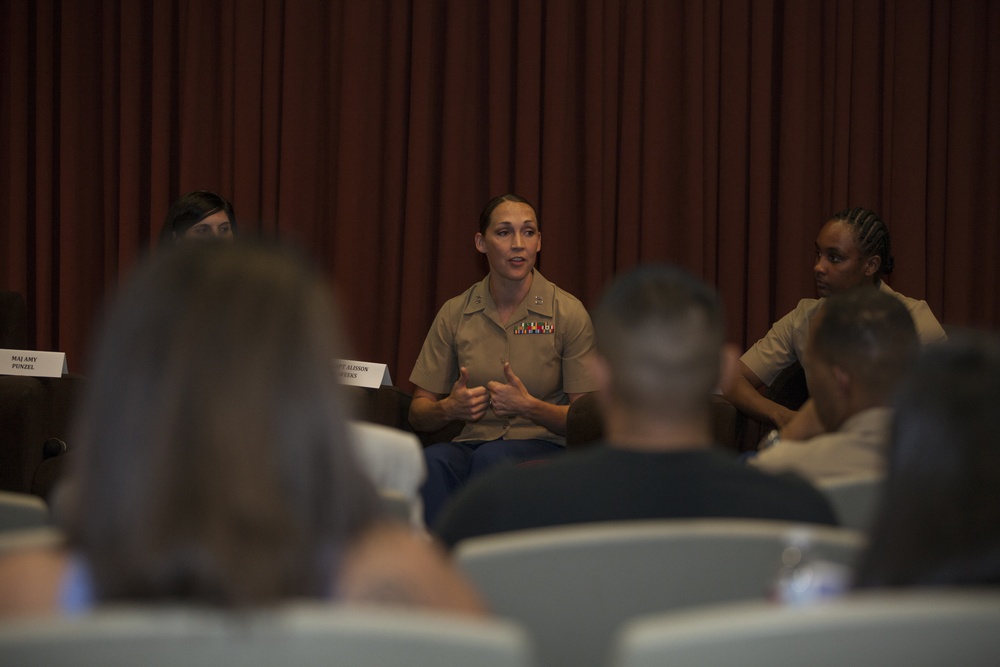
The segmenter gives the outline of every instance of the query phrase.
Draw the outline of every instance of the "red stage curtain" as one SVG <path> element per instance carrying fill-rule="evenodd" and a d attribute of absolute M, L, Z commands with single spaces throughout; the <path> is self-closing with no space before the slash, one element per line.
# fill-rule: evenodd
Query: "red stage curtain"
<path fill-rule="evenodd" d="M 892 229 L 897 269 L 890 282 L 899 292 L 927 299 L 944 324 L 995 328 L 1000 322 L 998 267 L 1000 210 L 1000 3 L 987 0 L 833 0 L 822 2 L 711 0 L 453 0 L 7 0 L 0 5 L 0 285 L 27 294 L 34 346 L 67 351 L 72 369 L 85 371 L 84 355 L 103 301 L 151 246 L 171 200 L 190 189 L 213 189 L 233 200 L 243 230 L 294 239 L 315 253 L 339 286 L 356 358 L 384 361 L 403 387 L 436 308 L 484 274 L 472 241 L 481 205 L 494 194 L 512 190 L 537 202 L 545 239 L 540 270 L 592 307 L 607 279 L 641 261 L 676 261 L 720 288 L 728 308 L 731 339 L 746 346 L 801 297 L 812 296 L 813 240 L 826 215 L 853 205 L 879 210 Z"/>

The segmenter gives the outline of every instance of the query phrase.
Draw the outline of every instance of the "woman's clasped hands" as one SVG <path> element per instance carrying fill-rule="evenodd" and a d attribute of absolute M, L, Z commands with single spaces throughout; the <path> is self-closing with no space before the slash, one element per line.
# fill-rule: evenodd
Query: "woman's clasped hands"
<path fill-rule="evenodd" d="M 449 396 L 452 408 L 449 412 L 449 418 L 473 422 L 481 420 L 491 408 L 497 416 L 513 416 L 525 413 L 531 397 L 518 376 L 511 369 L 509 362 L 503 361 L 503 369 L 506 382 L 491 381 L 485 386 L 470 387 L 468 369 L 461 366 L 459 377 L 454 384 Z"/>

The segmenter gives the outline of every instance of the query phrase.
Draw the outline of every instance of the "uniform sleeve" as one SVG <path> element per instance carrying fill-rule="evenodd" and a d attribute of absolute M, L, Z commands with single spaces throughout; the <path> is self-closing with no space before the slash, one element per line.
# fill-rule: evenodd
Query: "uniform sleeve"
<path fill-rule="evenodd" d="M 452 315 L 453 305 L 450 300 L 439 311 L 428 332 L 409 379 L 416 386 L 436 394 L 448 394 L 458 377 L 459 372 L 455 342 L 455 324 L 458 320 Z"/>
<path fill-rule="evenodd" d="M 833 432 L 820 435 L 806 441 L 784 440 L 748 459 L 748 463 L 761 470 L 771 473 L 792 472 L 813 483 L 828 479 L 863 474 L 884 474 L 884 455 L 879 447 L 874 447 L 872 443 L 866 443 L 856 435 L 840 432 Z"/>
<path fill-rule="evenodd" d="M 804 460 L 807 464 L 811 456 L 815 454 L 815 447 L 810 450 L 808 442 L 784 439 L 779 443 L 766 449 L 756 452 L 754 456 L 748 458 L 746 462 L 754 467 L 771 473 L 792 472 L 802 475 L 803 472 L 801 464 Z"/>
<path fill-rule="evenodd" d="M 585 359 L 594 348 L 594 333 L 592 323 L 587 310 L 579 300 L 570 297 L 565 312 L 562 316 L 564 336 L 562 356 L 563 392 L 568 393 L 585 393 L 595 391 L 597 387 Z"/>
<path fill-rule="evenodd" d="M 804 301 L 798 307 L 774 323 L 766 335 L 755 343 L 740 359 L 765 385 L 769 386 L 782 371 L 799 360 L 795 342 L 797 337 L 804 336 L 808 327 L 808 320 L 802 317 Z"/>
<path fill-rule="evenodd" d="M 924 345 L 943 342 L 947 341 L 947 334 L 934 315 L 927 303 L 922 301 L 915 301 L 910 311 L 920 343 Z"/>

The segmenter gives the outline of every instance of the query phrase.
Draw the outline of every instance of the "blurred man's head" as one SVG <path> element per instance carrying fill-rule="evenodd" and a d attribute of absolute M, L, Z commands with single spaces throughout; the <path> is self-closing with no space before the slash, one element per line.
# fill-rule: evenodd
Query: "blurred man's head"
<path fill-rule="evenodd" d="M 848 418 L 861 410 L 887 404 L 902 376 L 917 358 L 920 346 L 911 316 L 900 300 L 877 290 L 861 288 L 830 296 L 811 322 L 809 339 L 803 361 L 810 393 L 823 426 L 829 431 L 836 430 Z"/>
<path fill-rule="evenodd" d="M 633 412 L 666 417 L 683 415 L 704 409 L 720 380 L 722 351 L 724 344 L 724 322 L 721 302 L 715 290 L 682 269 L 668 265 L 646 265 L 635 269 L 618 278 L 606 290 L 594 315 L 594 321 L 598 362 L 604 369 L 606 399 Z"/>

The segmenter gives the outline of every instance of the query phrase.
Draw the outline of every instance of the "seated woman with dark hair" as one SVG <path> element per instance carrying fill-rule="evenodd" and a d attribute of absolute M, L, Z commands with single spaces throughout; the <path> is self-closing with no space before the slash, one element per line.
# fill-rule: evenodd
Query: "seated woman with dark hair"
<path fill-rule="evenodd" d="M 881 509 L 870 536 L 870 544 L 859 565 L 854 584 L 860 588 L 907 586 L 1000 585 L 1000 409 L 1000 339 L 990 334 L 970 334 L 927 349 L 898 395 L 892 431 L 889 469 Z"/>
<path fill-rule="evenodd" d="M 210 191 L 201 190 L 191 192 L 181 196 L 170 207 L 160 234 L 160 246 L 169 246 L 182 241 L 199 240 L 220 240 L 232 243 L 237 232 L 237 223 L 232 204 L 222 196 Z"/>
<path fill-rule="evenodd" d="M 348 441 L 344 403 L 332 363 L 340 351 L 332 297 L 318 271 L 287 252 L 252 245 L 186 244 L 153 258 L 122 293 L 104 329 L 75 427 L 75 455 L 62 494 L 60 520 L 68 540 L 64 549 L 25 550 L 0 559 L 0 611 L 7 613 L 80 611 L 105 602 L 169 602 L 235 608 L 268 606 L 293 598 L 377 601 L 481 613 L 479 598 L 426 537 L 382 518 L 374 489 L 361 470 Z"/>

